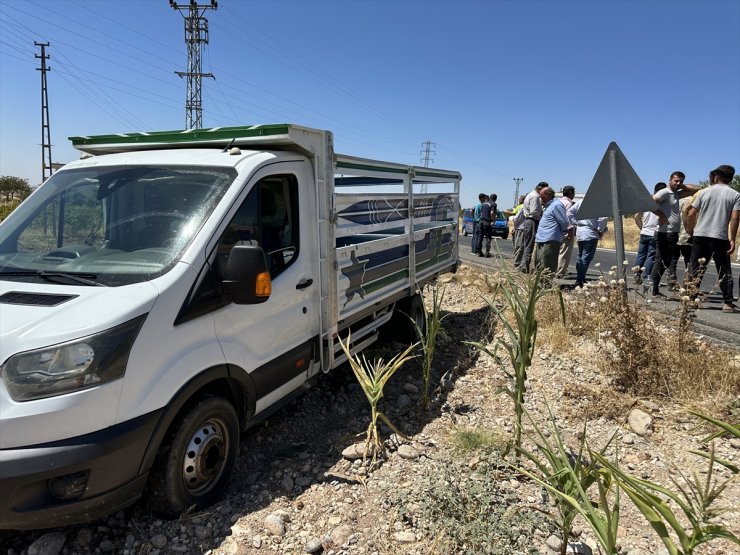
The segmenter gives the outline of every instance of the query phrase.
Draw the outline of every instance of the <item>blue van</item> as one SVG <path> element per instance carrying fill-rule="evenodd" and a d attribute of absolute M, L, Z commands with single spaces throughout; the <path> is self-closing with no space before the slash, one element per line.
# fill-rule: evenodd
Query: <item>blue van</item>
<path fill-rule="evenodd" d="M 463 211 L 462 224 L 462 233 L 464 236 L 473 235 L 473 222 L 474 224 L 473 215 L 473 209 L 466 209 Z"/>

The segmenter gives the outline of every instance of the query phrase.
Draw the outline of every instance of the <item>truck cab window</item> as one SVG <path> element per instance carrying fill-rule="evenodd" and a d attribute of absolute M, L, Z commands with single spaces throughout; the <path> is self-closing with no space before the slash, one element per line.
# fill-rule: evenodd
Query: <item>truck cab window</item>
<path fill-rule="evenodd" d="M 264 250 L 271 275 L 273 279 L 285 270 L 297 258 L 299 250 L 298 215 L 298 188 L 295 175 L 281 175 L 264 178 L 254 186 L 225 230 L 218 247 L 219 256 L 221 264 L 226 264 L 231 248 L 237 244 L 249 244 L 261 246 Z"/>

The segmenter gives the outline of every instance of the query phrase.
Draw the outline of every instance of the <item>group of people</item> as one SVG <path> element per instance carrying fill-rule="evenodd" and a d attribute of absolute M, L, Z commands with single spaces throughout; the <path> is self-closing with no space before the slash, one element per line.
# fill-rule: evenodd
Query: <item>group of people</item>
<path fill-rule="evenodd" d="M 670 286 L 679 289 L 676 271 L 677 262 L 683 257 L 686 268 L 684 287 L 693 297 L 697 296 L 709 260 L 714 260 L 723 297 L 723 312 L 734 312 L 739 309 L 734 305 L 731 257 L 735 250 L 740 216 L 740 193 L 729 186 L 736 170 L 730 165 L 721 165 L 709 173 L 709 186 L 704 188 L 684 183 L 685 175 L 679 171 L 673 172 L 667 183 L 658 183 L 652 192 L 657 208 L 634 216 L 641 233 L 634 270 L 635 280 L 655 297 L 664 297 L 659 288 L 665 273 Z M 564 278 L 577 245 L 576 286 L 584 286 L 588 269 L 595 255 L 599 240 L 607 230 L 607 217 L 577 219 L 581 201 L 575 201 L 575 187 L 565 186 L 559 199 L 547 182 L 540 182 L 531 192 L 519 198 L 519 205 L 504 213 L 513 217 L 514 267 L 524 273 L 546 269 L 552 277 Z M 473 252 L 481 256 L 490 256 L 491 230 L 491 216 L 496 210 L 495 195 L 480 194 L 480 202 L 474 210 L 474 227 Z M 485 255 L 481 248 L 486 238 Z"/>
<path fill-rule="evenodd" d="M 635 216 L 641 230 L 640 243 L 635 269 L 635 277 L 638 283 L 645 282 L 653 297 L 665 297 L 659 290 L 661 277 L 666 273 L 670 285 L 675 288 L 679 287 L 676 277 L 676 266 L 681 257 L 686 267 L 684 287 L 692 298 L 696 298 L 708 264 L 713 259 L 717 270 L 719 286 L 723 297 L 722 311 L 728 313 L 737 312 L 738 308 L 734 305 L 731 257 L 735 251 L 740 215 L 740 193 L 730 186 L 736 169 L 728 165 L 722 165 L 709 172 L 709 186 L 704 188 L 684 183 L 685 175 L 678 170 L 672 173 L 667 184 L 662 182 L 655 185 L 653 198 L 658 205 L 658 209 Z"/>
<path fill-rule="evenodd" d="M 553 275 L 561 279 L 565 277 L 576 243 L 577 245 L 576 274 L 576 286 L 582 286 L 586 280 L 586 273 L 595 255 L 598 241 L 607 230 L 607 218 L 578 219 L 577 215 L 581 202 L 575 200 L 576 191 L 572 185 L 563 188 L 561 197 L 557 199 L 554 189 L 546 182 L 540 182 L 534 189 L 522 199 L 520 205 L 513 210 L 514 242 L 514 267 L 525 274 L 531 270 L 534 252 L 534 270 L 546 269 Z"/>
<path fill-rule="evenodd" d="M 473 209 L 472 213 L 473 221 L 472 248 L 472 253 L 480 257 L 490 257 L 493 227 L 493 223 L 497 209 L 497 194 L 488 195 L 484 193 L 480 193 L 478 202 Z M 485 241 L 485 253 L 484 250 L 484 239 Z"/>

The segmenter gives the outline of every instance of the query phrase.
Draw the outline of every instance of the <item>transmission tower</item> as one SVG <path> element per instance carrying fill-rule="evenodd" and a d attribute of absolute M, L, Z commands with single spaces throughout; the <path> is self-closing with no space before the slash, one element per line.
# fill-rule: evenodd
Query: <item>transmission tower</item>
<path fill-rule="evenodd" d="M 188 52 L 188 67 L 186 72 L 175 72 L 178 76 L 187 78 L 187 88 L 185 108 L 186 112 L 186 129 L 202 128 L 202 107 L 201 94 L 203 77 L 215 78 L 212 73 L 202 73 L 202 61 L 201 61 L 203 45 L 208 43 L 208 22 L 204 15 L 208 9 L 217 9 L 217 0 L 210 0 L 210 4 L 198 4 L 196 0 L 192 0 L 187 4 L 178 4 L 173 0 L 169 0 L 169 5 L 184 17 L 185 31 L 185 40 Z"/>
<path fill-rule="evenodd" d="M 420 153 L 421 157 L 421 162 L 425 167 L 429 167 L 430 162 L 434 161 L 433 155 L 437 152 L 433 150 L 436 144 L 430 141 L 423 141 L 422 144 L 422 149 Z M 427 193 L 427 184 L 421 184 L 421 194 Z"/>
<path fill-rule="evenodd" d="M 516 185 L 514 197 L 514 206 L 518 206 L 519 192 L 519 186 L 520 184 L 523 180 L 523 178 L 513 178 L 514 181 Z"/>
<path fill-rule="evenodd" d="M 424 141 L 422 144 L 422 149 L 420 155 L 422 156 L 421 161 L 425 167 L 429 167 L 430 162 L 434 162 L 433 156 L 437 153 L 434 149 L 437 144 L 430 141 Z"/>
<path fill-rule="evenodd" d="M 52 165 L 50 134 L 50 123 L 48 97 L 47 78 L 47 71 L 51 71 L 51 68 L 46 65 L 46 61 L 51 57 L 46 54 L 46 49 L 49 45 L 49 43 L 34 42 L 34 45 L 40 47 L 42 54 L 35 54 L 35 58 L 40 60 L 41 68 L 35 68 L 41 72 L 41 118 L 42 122 L 41 126 L 42 136 L 41 144 L 42 152 L 42 183 L 51 175 L 53 170 Z"/>

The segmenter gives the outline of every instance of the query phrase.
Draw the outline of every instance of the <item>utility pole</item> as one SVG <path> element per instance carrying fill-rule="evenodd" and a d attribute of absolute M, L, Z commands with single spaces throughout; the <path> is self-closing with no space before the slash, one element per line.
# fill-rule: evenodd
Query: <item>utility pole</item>
<path fill-rule="evenodd" d="M 42 138 L 41 144 L 42 152 L 42 183 L 51 175 L 53 170 L 52 165 L 50 134 L 50 125 L 47 82 L 47 71 L 51 71 L 51 68 L 46 65 L 46 61 L 51 57 L 45 53 L 49 43 L 33 42 L 35 46 L 39 46 L 41 50 L 41 54 L 35 54 L 35 58 L 40 60 L 41 68 L 35 68 L 41 72 L 41 112 L 42 126 L 41 124 Z"/>
<path fill-rule="evenodd" d="M 198 4 L 196 0 L 192 0 L 187 4 L 178 4 L 173 0 L 169 0 L 169 5 L 184 17 L 185 29 L 185 40 L 188 52 L 188 67 L 186 72 L 174 72 L 182 78 L 187 76 L 187 87 L 185 108 L 186 112 L 186 129 L 202 128 L 202 105 L 201 94 L 203 77 L 216 78 L 210 73 L 202 73 L 202 60 L 201 60 L 203 45 L 208 43 L 208 22 L 204 15 L 208 9 L 217 9 L 217 0 L 210 0 L 210 4 Z"/>
<path fill-rule="evenodd" d="M 436 144 L 430 141 L 423 141 L 422 144 L 422 149 L 420 155 L 422 156 L 421 161 L 425 167 L 429 167 L 430 162 L 434 161 L 433 155 L 437 152 L 433 150 Z M 427 184 L 421 184 L 421 194 L 427 193 Z"/>
<path fill-rule="evenodd" d="M 513 178 L 514 181 L 516 185 L 514 199 L 514 206 L 518 206 L 519 192 L 519 186 L 520 184 L 523 180 L 523 178 Z"/>

